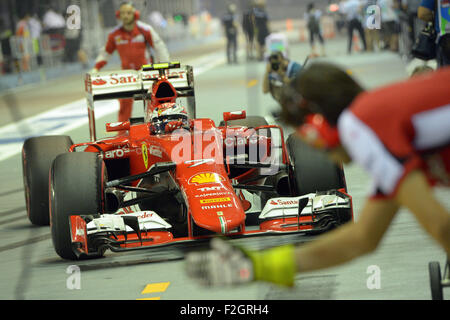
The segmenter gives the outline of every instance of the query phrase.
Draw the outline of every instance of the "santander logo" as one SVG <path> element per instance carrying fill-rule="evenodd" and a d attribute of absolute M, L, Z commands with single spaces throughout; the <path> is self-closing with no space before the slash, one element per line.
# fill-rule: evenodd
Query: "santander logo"
<path fill-rule="evenodd" d="M 298 205 L 298 200 L 287 200 L 275 199 L 277 200 L 272 199 L 270 202 L 271 205 L 275 205 L 286 206 Z"/>
<path fill-rule="evenodd" d="M 105 80 L 101 79 L 97 79 L 91 82 L 93 83 L 91 84 L 99 86 L 100 85 L 105 85 L 107 82 Z"/>
<path fill-rule="evenodd" d="M 145 212 L 137 217 L 139 218 L 137 219 L 142 219 L 151 218 L 153 217 L 153 213 Z"/>

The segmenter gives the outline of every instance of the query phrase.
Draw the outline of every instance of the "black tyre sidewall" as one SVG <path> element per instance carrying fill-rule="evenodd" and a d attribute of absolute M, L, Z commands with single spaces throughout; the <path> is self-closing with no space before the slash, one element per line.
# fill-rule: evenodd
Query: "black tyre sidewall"
<path fill-rule="evenodd" d="M 48 174 L 53 161 L 59 154 L 68 152 L 69 148 L 73 143 L 69 136 L 46 136 L 44 137 L 38 137 L 27 139 L 24 143 L 22 150 L 22 163 L 24 190 L 26 202 L 27 213 L 28 217 L 32 224 L 37 225 L 49 225 L 48 182 Z"/>
<path fill-rule="evenodd" d="M 72 248 L 69 216 L 74 215 L 95 215 L 104 211 L 104 188 L 106 172 L 106 168 L 102 159 L 100 159 L 97 153 L 84 152 L 59 155 L 54 161 L 50 175 L 50 204 L 51 208 L 50 215 L 52 239 L 55 250 L 59 256 L 65 259 L 73 260 L 78 259 Z"/>
<path fill-rule="evenodd" d="M 320 191 L 326 191 L 336 189 L 346 188 L 345 183 L 343 183 L 341 177 L 342 169 L 331 161 L 326 154 L 308 145 L 293 134 L 288 137 L 287 146 L 293 168 L 293 172 L 292 172 L 296 190 L 295 195 L 299 196 Z"/>
<path fill-rule="evenodd" d="M 430 283 L 432 300 L 443 300 L 443 289 L 441 283 L 441 273 L 440 266 L 439 262 L 434 261 L 429 263 L 429 271 Z"/>

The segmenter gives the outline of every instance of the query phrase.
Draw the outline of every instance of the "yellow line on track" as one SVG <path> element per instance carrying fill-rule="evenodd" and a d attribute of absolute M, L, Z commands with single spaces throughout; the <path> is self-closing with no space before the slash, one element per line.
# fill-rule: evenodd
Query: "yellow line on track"
<path fill-rule="evenodd" d="M 258 85 L 258 81 L 257 79 L 253 79 L 247 82 L 247 88 L 250 88 L 256 85 L 257 83 Z"/>
<path fill-rule="evenodd" d="M 155 283 L 147 284 L 143 291 L 141 293 L 142 295 L 146 294 L 159 293 L 166 291 L 170 284 L 170 282 L 162 282 L 160 283 Z M 162 298 L 160 297 L 150 297 L 148 298 L 140 298 L 136 300 L 159 300 Z"/>

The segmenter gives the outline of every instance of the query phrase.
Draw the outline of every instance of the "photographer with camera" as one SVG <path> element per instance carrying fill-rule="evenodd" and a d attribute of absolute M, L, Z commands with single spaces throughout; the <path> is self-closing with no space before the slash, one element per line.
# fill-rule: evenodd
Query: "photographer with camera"
<path fill-rule="evenodd" d="M 276 101 L 280 102 L 281 96 L 282 88 L 290 82 L 302 68 L 300 64 L 294 61 L 289 60 L 281 51 L 275 51 L 269 56 L 263 83 L 263 93 L 271 93 L 273 97 Z"/>

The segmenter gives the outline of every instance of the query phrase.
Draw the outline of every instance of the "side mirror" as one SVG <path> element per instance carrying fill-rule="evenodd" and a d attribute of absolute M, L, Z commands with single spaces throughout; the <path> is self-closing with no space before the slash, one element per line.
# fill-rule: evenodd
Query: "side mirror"
<path fill-rule="evenodd" d="M 130 129 L 130 124 L 129 120 L 124 122 L 106 123 L 106 131 L 108 132 L 112 132 L 128 130 Z"/>
<path fill-rule="evenodd" d="M 224 112 L 223 115 L 223 119 L 225 123 L 226 125 L 228 121 L 232 120 L 245 119 L 246 117 L 246 111 L 242 110 L 243 111 L 228 112 Z"/>

